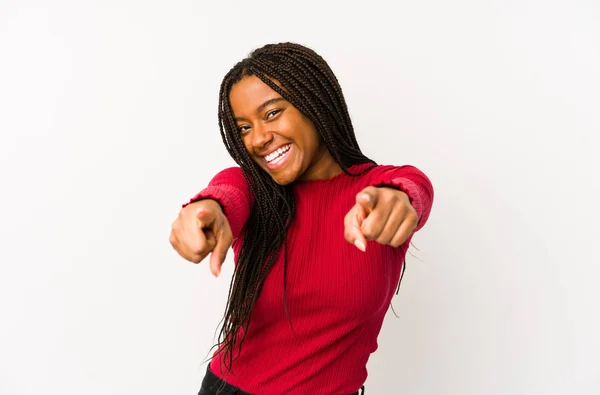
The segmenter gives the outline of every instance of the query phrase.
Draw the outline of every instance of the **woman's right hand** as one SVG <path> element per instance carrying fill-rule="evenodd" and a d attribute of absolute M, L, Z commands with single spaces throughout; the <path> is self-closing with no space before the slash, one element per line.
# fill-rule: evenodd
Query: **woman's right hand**
<path fill-rule="evenodd" d="M 205 199 L 190 204 L 181 209 L 177 219 L 173 222 L 170 238 L 170 242 L 174 249 L 185 259 L 194 263 L 200 263 L 211 251 L 210 264 L 210 269 L 213 275 L 218 276 L 220 272 L 228 250 L 232 243 L 233 238 L 229 223 L 220 206 L 215 200 Z"/>

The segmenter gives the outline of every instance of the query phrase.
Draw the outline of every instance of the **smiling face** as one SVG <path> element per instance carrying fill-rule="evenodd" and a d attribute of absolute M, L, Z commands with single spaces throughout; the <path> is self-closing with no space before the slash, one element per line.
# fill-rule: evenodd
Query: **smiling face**
<path fill-rule="evenodd" d="M 251 75 L 243 78 L 231 88 L 229 99 L 241 138 L 252 159 L 280 185 L 286 185 L 298 180 L 309 180 L 330 178 L 341 172 L 341 167 L 332 157 L 313 123 L 288 101 L 255 76 Z"/>

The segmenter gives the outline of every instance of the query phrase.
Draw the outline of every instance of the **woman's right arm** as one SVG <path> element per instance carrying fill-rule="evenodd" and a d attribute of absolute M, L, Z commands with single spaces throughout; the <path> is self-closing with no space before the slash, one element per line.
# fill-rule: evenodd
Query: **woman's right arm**
<path fill-rule="evenodd" d="M 202 261 L 212 251 L 210 263 L 211 271 L 215 276 L 220 272 L 220 268 L 233 239 L 238 237 L 249 216 L 253 202 L 252 194 L 240 168 L 233 167 L 224 170 L 217 174 L 210 182 L 208 186 L 183 205 L 178 217 L 173 223 L 170 241 L 174 249 L 185 259 L 195 263 Z"/>

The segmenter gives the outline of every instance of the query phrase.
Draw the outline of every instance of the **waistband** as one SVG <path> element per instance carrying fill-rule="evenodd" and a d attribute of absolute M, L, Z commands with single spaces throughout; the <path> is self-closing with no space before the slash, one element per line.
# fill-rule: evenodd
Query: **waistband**
<path fill-rule="evenodd" d="M 224 381 L 214 374 L 210 369 L 210 367 L 208 367 L 204 378 L 202 383 L 202 387 L 198 395 L 204 395 L 202 388 L 209 392 L 205 395 L 210 395 L 218 393 L 221 395 L 254 395 L 244 391 Z M 365 389 L 364 384 L 360 390 L 348 395 L 365 395 Z"/>

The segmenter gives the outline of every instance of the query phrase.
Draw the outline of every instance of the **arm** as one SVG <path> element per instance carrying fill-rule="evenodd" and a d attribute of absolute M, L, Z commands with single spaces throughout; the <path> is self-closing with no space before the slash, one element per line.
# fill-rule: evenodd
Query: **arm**
<path fill-rule="evenodd" d="M 433 188 L 427 176 L 419 170 L 412 166 L 395 167 L 391 166 L 379 166 L 372 171 L 368 186 L 356 195 L 356 203 L 345 217 L 345 237 L 347 241 L 356 245 L 360 250 L 365 251 L 366 247 L 366 240 L 375 240 L 379 243 L 397 247 L 409 240 L 412 234 L 424 226 L 429 216 L 433 200 Z"/>
<path fill-rule="evenodd" d="M 171 246 L 184 258 L 195 263 L 200 263 L 210 252 L 210 270 L 217 277 L 220 272 L 221 266 L 234 237 L 238 237 L 249 216 L 252 202 L 250 191 L 240 168 L 229 168 L 221 172 L 210 181 L 209 186 L 192 198 L 188 203 L 184 204 L 177 218 L 173 223 L 170 238 Z"/>
<path fill-rule="evenodd" d="M 391 166 L 382 166 L 382 168 L 375 176 L 372 185 L 376 187 L 386 187 L 395 189 L 404 192 L 407 196 L 411 205 L 415 209 L 418 219 L 417 228 L 413 231 L 415 232 L 422 228 L 428 220 L 433 205 L 434 193 L 432 184 L 429 178 L 420 170 L 413 166 L 406 165 L 401 167 Z"/>
<path fill-rule="evenodd" d="M 221 207 L 230 225 L 234 238 L 238 237 L 245 224 L 249 217 L 253 202 L 252 193 L 242 172 L 239 167 L 231 167 L 220 172 L 210 181 L 208 186 L 193 197 L 186 203 L 182 205 L 182 208 L 199 201 L 206 199 L 210 199 L 216 201 Z"/>

